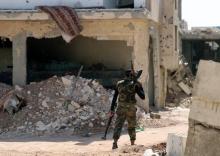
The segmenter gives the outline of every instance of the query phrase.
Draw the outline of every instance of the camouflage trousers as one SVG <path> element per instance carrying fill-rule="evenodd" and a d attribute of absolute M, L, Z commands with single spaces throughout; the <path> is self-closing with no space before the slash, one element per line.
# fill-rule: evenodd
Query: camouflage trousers
<path fill-rule="evenodd" d="M 128 133 L 130 137 L 130 140 L 136 140 L 136 134 L 135 130 L 136 126 L 136 113 L 137 109 L 135 105 L 135 103 L 120 103 L 119 102 L 118 107 L 116 112 L 117 116 L 115 124 L 114 132 L 113 137 L 114 140 L 118 140 L 120 137 L 121 132 L 125 121 L 127 120 L 128 124 Z"/>

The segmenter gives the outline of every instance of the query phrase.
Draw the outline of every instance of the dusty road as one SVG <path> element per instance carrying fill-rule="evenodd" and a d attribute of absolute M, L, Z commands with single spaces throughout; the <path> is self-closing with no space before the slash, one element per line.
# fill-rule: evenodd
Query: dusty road
<path fill-rule="evenodd" d="M 143 155 L 143 150 L 152 145 L 154 145 L 162 142 L 166 142 L 167 137 L 168 133 L 187 133 L 188 128 L 188 124 L 187 120 L 188 116 L 188 110 L 176 110 L 178 111 L 166 112 L 162 112 L 163 119 L 172 119 L 179 122 L 177 125 L 159 128 L 148 128 L 141 132 L 137 133 L 137 140 L 136 142 L 137 146 L 133 147 L 129 146 L 129 138 L 126 133 L 122 136 L 119 142 L 119 149 L 114 151 L 111 150 L 112 142 L 111 138 L 112 134 L 108 135 L 109 140 L 104 141 L 100 139 L 102 135 L 100 134 L 93 135 L 90 137 L 63 136 L 55 137 L 22 137 L 3 139 L 0 140 L 0 156 L 61 156 L 96 155 Z M 130 151 L 127 149 L 131 148 Z"/>

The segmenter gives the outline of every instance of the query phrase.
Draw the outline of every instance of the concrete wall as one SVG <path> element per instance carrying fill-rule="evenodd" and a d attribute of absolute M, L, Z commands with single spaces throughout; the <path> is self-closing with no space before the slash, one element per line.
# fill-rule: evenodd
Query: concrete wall
<path fill-rule="evenodd" d="M 186 147 L 185 156 L 218 156 L 220 152 L 219 143 L 220 145 L 220 120 L 219 122 L 220 114 L 220 98 L 219 96 L 220 88 L 218 84 L 220 83 L 220 71 L 219 73 L 220 64 L 212 61 L 200 61 L 199 67 L 194 86 L 193 92 L 193 96 L 192 105 L 190 106 L 189 123 L 189 128 Z"/>
<path fill-rule="evenodd" d="M 68 45 L 62 38 L 50 39 L 36 39 L 30 38 L 27 43 L 28 49 L 28 53 L 34 57 L 33 59 L 40 55 L 45 56 L 50 56 L 47 58 L 51 58 L 51 60 L 57 60 L 63 59 L 63 61 L 67 61 L 72 62 L 81 63 L 85 65 L 90 66 L 94 64 L 100 63 L 104 64 L 107 68 L 114 69 L 130 69 L 130 61 L 132 58 L 133 47 L 128 47 L 126 41 L 115 41 L 105 40 L 107 41 L 98 40 L 81 36 L 80 36 L 76 38 L 70 43 Z"/>
<path fill-rule="evenodd" d="M 161 62 L 164 67 L 170 70 L 173 70 L 178 68 L 178 58 L 180 49 L 179 38 L 179 24 L 180 18 L 179 20 L 178 0 L 176 0 L 177 3 L 175 7 L 175 1 L 173 0 L 162 0 L 161 3 L 162 4 L 161 7 L 160 19 L 161 23 L 160 34 L 160 40 L 161 58 Z"/>
<path fill-rule="evenodd" d="M 0 72 L 5 71 L 7 70 L 7 66 L 12 66 L 12 49 L 8 48 L 0 48 Z"/>

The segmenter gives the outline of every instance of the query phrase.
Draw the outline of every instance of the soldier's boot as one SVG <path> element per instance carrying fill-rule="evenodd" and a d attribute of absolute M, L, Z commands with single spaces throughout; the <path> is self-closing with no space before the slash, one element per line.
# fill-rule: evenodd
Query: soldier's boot
<path fill-rule="evenodd" d="M 135 145 L 135 140 L 131 140 L 131 145 Z"/>
<path fill-rule="evenodd" d="M 118 148 L 117 141 L 118 140 L 114 140 L 113 144 L 112 149 L 117 149 Z"/>

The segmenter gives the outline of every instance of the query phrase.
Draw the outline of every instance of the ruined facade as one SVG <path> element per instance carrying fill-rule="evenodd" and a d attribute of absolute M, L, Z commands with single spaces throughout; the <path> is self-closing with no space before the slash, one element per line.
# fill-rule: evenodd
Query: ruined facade
<path fill-rule="evenodd" d="M 165 103 L 167 84 L 167 71 L 178 68 L 179 38 L 179 21 L 181 17 L 181 1 L 175 0 L 135 0 L 130 2 L 118 1 L 107 4 L 102 0 L 103 3 L 99 3 L 95 0 L 94 3 L 88 3 L 82 4 L 75 1 L 69 2 L 63 1 L 62 5 L 73 6 L 76 10 L 81 21 L 83 28 L 81 35 L 68 44 L 60 38 L 61 34 L 59 28 L 51 18 L 46 14 L 40 11 L 32 10 L 36 4 L 34 0 L 27 5 L 25 1 L 23 5 L 19 4 L 11 6 L 12 2 L 0 1 L 0 34 L 2 41 L 0 52 L 0 59 L 4 58 L 5 63 L 0 64 L 0 70 L 12 71 L 12 84 L 23 85 L 32 81 L 31 76 L 33 76 L 32 69 L 40 69 L 45 60 L 41 61 L 46 58 L 51 59 L 50 63 L 59 58 L 65 59 L 69 62 L 76 62 L 87 66 L 91 66 L 95 64 L 103 64 L 106 68 L 116 70 L 122 70 L 130 68 L 130 60 L 133 60 L 135 69 L 143 69 L 143 73 L 140 79 L 149 98 L 141 104 L 147 112 L 149 105 L 154 105 L 159 108 L 164 107 Z M 61 4 L 54 1 L 54 5 Z M 44 68 L 50 71 L 51 68 Z"/>
<path fill-rule="evenodd" d="M 196 74 L 198 67 L 199 61 L 202 60 L 211 60 L 216 62 L 220 62 L 220 57 L 219 53 L 220 49 L 220 29 L 217 27 L 193 27 L 192 30 L 185 30 L 183 31 L 182 42 L 182 52 L 186 59 L 189 64 L 189 66 L 194 74 Z"/>

